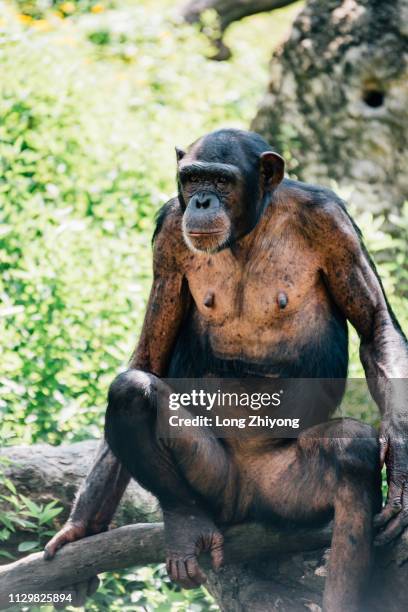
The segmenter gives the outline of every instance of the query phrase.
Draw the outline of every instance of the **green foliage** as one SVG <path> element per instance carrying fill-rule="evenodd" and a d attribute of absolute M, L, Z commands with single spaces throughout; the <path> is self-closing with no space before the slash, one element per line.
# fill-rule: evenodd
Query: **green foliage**
<path fill-rule="evenodd" d="M 376 265 L 386 294 L 392 308 L 406 333 L 408 326 L 408 312 L 406 306 L 406 301 L 408 293 L 408 245 L 406 237 L 408 233 L 408 201 L 402 208 L 400 216 L 392 215 L 386 224 L 383 216 L 374 217 L 372 213 L 368 212 L 358 215 L 351 209 L 352 213 L 363 232 L 364 240 L 368 250 Z M 359 341 L 355 330 L 350 328 L 351 333 L 350 344 L 351 363 L 349 375 L 354 378 L 363 377 L 364 373 L 359 358 Z"/>
<path fill-rule="evenodd" d="M 126 365 L 139 330 L 150 281 L 150 242 L 154 213 L 174 191 L 174 145 L 184 146 L 202 134 L 221 125 L 247 127 L 263 92 L 269 55 L 294 11 L 253 18 L 250 24 L 233 26 L 230 33 L 234 59 L 226 65 L 207 60 L 208 40 L 191 28 L 180 24 L 171 2 L 150 0 L 138 3 L 117 3 L 117 10 L 107 10 L 112 3 L 70 2 L 20 0 L 14 5 L 0 1 L 0 59 L 3 70 L 0 85 L 0 332 L 2 340 L 2 367 L 0 375 L 0 433 L 6 444 L 44 442 L 57 443 L 100 435 L 107 389 L 115 374 Z M 204 589 L 188 593 L 170 584 L 161 566 L 105 575 L 100 589 L 86 607 L 90 610 L 152 610 L 195 611 L 217 609 Z M 53 504 L 42 507 L 28 506 L 29 500 L 9 490 L 1 501 L 0 534 L 6 539 L 18 521 L 26 521 L 27 536 L 20 547 L 20 553 L 43 544 L 57 508 Z"/>
<path fill-rule="evenodd" d="M 297 7 L 252 18 L 230 28 L 227 41 L 235 54 L 228 63 L 210 62 L 205 55 L 211 52 L 206 38 L 190 27 L 180 24 L 170 0 L 145 0 L 139 3 L 43 0 L 18 0 L 13 4 L 0 1 L 0 61 L 3 69 L 0 84 L 0 333 L 2 340 L 2 366 L 0 376 L 0 438 L 8 444 L 43 441 L 55 444 L 100 435 L 107 387 L 118 371 L 125 367 L 139 331 L 150 281 L 151 267 L 150 239 L 155 211 L 174 191 L 174 145 L 184 146 L 207 131 L 221 126 L 248 127 L 265 87 L 270 50 L 282 37 Z M 170 584 L 162 566 L 108 574 L 86 610 L 162 610 L 198 612 L 217 608 L 204 590 L 185 592 Z M 53 502 L 39 507 L 18 493 L 0 471 L 0 539 L 6 540 L 17 524 L 28 532 L 19 552 L 41 546 L 60 509 Z M 395 311 L 407 329 L 408 315 L 399 296 L 408 284 L 406 241 L 381 230 L 382 221 L 367 214 L 358 219 L 374 256 L 382 260 L 380 271 Z M 351 376 L 361 376 L 356 337 L 352 336 Z M 289 157 L 294 138 L 289 126 L 282 146 L 293 170 L 297 161 Z M 403 238 L 408 228 L 408 206 L 400 219 L 391 219 Z M 204 27 L 212 31 L 216 24 L 209 12 Z"/>
<path fill-rule="evenodd" d="M 6 542 L 17 530 L 24 533 L 26 537 L 18 546 L 18 553 L 38 551 L 42 549 L 49 538 L 55 531 L 54 520 L 62 511 L 62 507 L 57 507 L 57 502 L 53 501 L 46 504 L 37 504 L 25 496 L 17 492 L 16 488 L 12 481 L 5 476 L 4 469 L 10 462 L 0 456 L 0 542 Z M 0 550 L 0 557 L 14 559 L 13 555 L 5 550 Z"/>
<path fill-rule="evenodd" d="M 28 26 L 10 8 L 0 35 L 1 63 L 8 78 L 1 79 L 0 116 L 0 328 L 4 349 L 0 402 L 3 436 L 9 437 L 9 443 L 79 439 L 99 434 L 108 384 L 118 370 L 125 366 L 139 329 L 150 277 L 150 238 L 155 210 L 174 192 L 174 144 L 184 145 L 204 132 L 223 125 L 247 126 L 262 92 L 270 44 L 253 44 L 268 27 L 261 18 L 247 36 L 239 36 L 235 60 L 227 65 L 206 60 L 207 41 L 194 30 L 177 22 L 172 11 L 161 3 L 147 2 L 107 13 L 85 15 L 74 22 L 48 20 L 46 30 Z"/>
<path fill-rule="evenodd" d="M 6 352 L 2 370 L 2 404 L 5 423 L 10 422 L 10 432 L 20 426 L 23 439 L 28 442 L 40 438 L 59 443 L 71 430 L 81 437 L 89 435 L 87 428 L 100 414 L 108 382 L 118 365 L 125 363 L 143 304 L 149 268 L 147 259 L 152 207 L 160 203 L 160 196 L 146 183 L 146 168 L 135 147 L 125 139 L 124 123 L 129 119 L 122 111 L 120 118 L 113 102 L 108 106 L 100 103 L 94 75 L 81 74 L 77 56 L 68 63 L 65 50 L 57 47 L 52 57 L 46 52 L 46 42 L 24 38 L 19 43 L 17 53 L 14 45 L 4 45 L 3 64 L 14 78 L 2 84 L 0 137 L 1 171 L 0 175 L 1 331 Z M 75 416 L 75 428 L 69 421 Z"/>
<path fill-rule="evenodd" d="M 89 12 L 94 13 L 104 12 L 107 8 L 111 8 L 114 4 L 108 0 L 103 0 L 99 1 L 95 0 L 16 0 L 16 4 L 20 13 L 23 15 L 36 20 L 44 19 L 51 11 L 57 16 L 64 18 Z"/>
<path fill-rule="evenodd" d="M 189 591 L 183 590 L 171 583 L 167 576 L 165 567 L 162 563 L 160 566 L 140 568 L 119 573 L 113 573 L 106 577 L 92 601 L 87 607 L 87 612 L 98 612 L 103 609 L 112 612 L 121 612 L 125 610 L 131 610 L 151 612 L 154 610 L 158 612 L 200 612 L 218 610 L 218 607 L 205 589 Z"/>

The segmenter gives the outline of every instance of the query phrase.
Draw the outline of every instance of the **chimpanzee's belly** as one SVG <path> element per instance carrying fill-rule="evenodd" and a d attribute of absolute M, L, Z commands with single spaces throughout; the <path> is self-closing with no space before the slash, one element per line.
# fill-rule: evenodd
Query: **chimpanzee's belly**
<path fill-rule="evenodd" d="M 187 319 L 183 324 L 170 361 L 167 376 L 174 378 L 190 378 L 212 376 L 223 378 L 270 376 L 285 378 L 346 378 L 348 365 L 348 337 L 346 320 L 333 304 L 329 310 L 325 311 L 322 316 L 304 316 L 300 323 L 293 321 L 293 332 L 290 331 L 290 319 L 286 324 L 289 328 L 284 332 L 258 329 L 254 325 L 252 338 L 249 332 L 240 339 L 235 336 L 240 333 L 238 325 L 234 332 L 207 324 L 193 305 Z M 232 334 L 230 343 L 228 337 Z"/>

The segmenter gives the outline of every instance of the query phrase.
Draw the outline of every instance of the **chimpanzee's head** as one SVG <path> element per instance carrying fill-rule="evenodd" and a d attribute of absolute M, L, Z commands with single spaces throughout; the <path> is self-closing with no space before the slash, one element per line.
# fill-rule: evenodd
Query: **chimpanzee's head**
<path fill-rule="evenodd" d="M 183 217 L 183 235 L 189 249 L 214 253 L 230 245 L 253 229 L 262 215 L 273 191 L 281 181 L 284 175 L 284 161 L 281 156 L 271 150 L 270 146 L 256 133 L 232 129 L 224 129 L 206 135 L 192 144 L 186 152 L 177 149 L 179 199 L 184 212 Z"/>

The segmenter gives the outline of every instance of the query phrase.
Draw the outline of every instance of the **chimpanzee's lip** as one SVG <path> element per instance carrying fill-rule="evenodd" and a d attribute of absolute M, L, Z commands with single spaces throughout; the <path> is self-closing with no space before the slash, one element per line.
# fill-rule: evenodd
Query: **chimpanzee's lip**
<path fill-rule="evenodd" d="M 218 231 L 211 231 L 207 232 L 197 231 L 189 231 L 188 234 L 189 236 L 196 237 L 201 237 L 208 236 L 219 235 L 224 233 L 224 230 L 220 230 Z"/>

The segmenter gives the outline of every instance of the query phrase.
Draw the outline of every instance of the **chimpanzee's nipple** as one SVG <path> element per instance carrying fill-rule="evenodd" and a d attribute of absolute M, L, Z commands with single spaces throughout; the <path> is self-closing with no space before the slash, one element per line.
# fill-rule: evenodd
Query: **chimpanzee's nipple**
<path fill-rule="evenodd" d="M 285 292 L 279 292 L 277 298 L 277 302 L 280 309 L 283 309 L 287 306 L 288 302 L 288 298 Z"/>
<path fill-rule="evenodd" d="M 213 307 L 214 303 L 214 293 L 210 291 L 208 291 L 204 299 L 204 305 L 209 308 Z"/>

